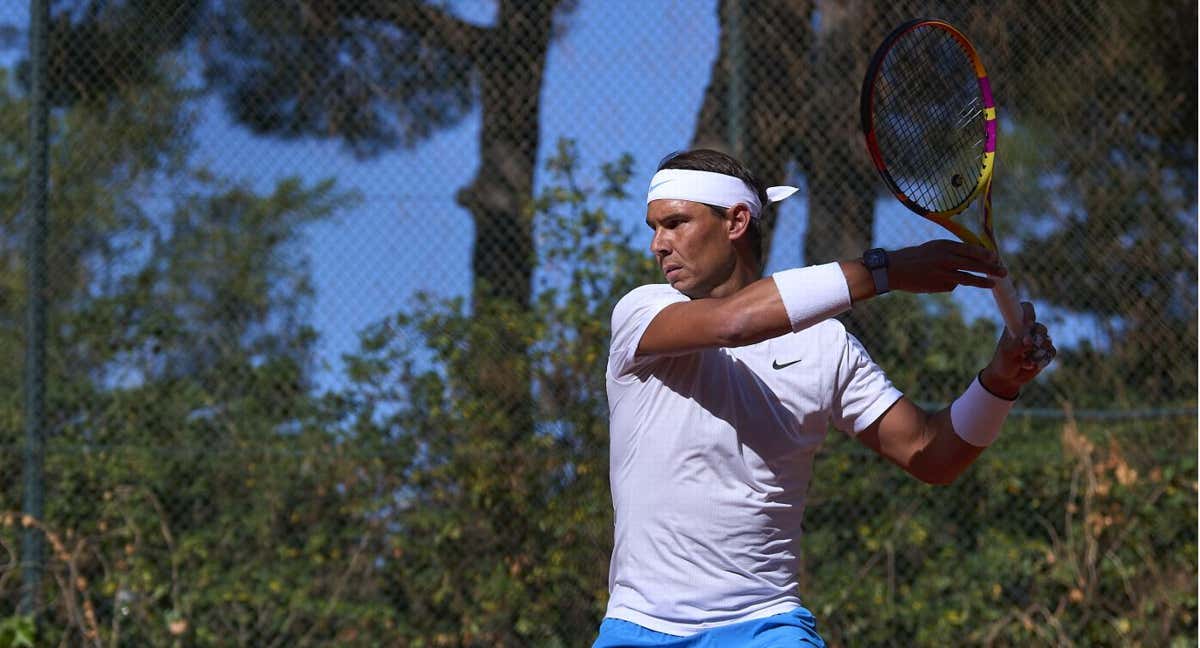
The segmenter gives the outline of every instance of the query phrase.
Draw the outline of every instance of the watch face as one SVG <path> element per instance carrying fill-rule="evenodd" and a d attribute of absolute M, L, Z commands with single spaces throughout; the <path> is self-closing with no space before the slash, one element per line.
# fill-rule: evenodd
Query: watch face
<path fill-rule="evenodd" d="M 884 267 L 887 265 L 886 255 L 881 249 L 872 249 L 865 252 L 863 256 L 864 263 L 867 267 L 872 269 Z"/>

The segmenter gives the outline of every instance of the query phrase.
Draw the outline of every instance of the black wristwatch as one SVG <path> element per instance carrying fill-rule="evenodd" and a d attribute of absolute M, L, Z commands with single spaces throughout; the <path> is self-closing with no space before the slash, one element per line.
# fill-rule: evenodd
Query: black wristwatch
<path fill-rule="evenodd" d="M 888 275 L 888 257 L 886 251 L 881 248 L 873 248 L 864 252 L 862 256 L 862 263 L 871 273 L 874 284 L 876 295 L 882 295 L 889 292 Z"/>

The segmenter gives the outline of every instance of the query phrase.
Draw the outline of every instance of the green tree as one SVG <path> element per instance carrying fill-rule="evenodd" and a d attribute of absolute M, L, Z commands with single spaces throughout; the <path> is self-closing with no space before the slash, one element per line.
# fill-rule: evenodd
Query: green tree
<path fill-rule="evenodd" d="M 937 489 L 918 483 L 843 435 L 832 434 L 828 450 L 817 463 L 805 523 L 801 596 L 817 616 L 819 630 L 831 646 L 1048 645 L 1190 645 L 1196 631 L 1195 440 L 1194 420 L 1131 421 L 1042 420 L 1012 415 L 1000 440 L 953 486 Z"/>
<path fill-rule="evenodd" d="M 232 115 L 257 132 L 276 135 L 330 137 L 344 141 L 356 154 L 369 155 L 397 146 L 412 146 L 440 129 L 458 123 L 477 105 L 481 113 L 480 164 L 473 181 L 458 192 L 458 202 L 471 213 L 477 230 L 472 263 L 476 283 L 475 296 L 506 299 L 519 308 L 528 307 L 535 256 L 527 204 L 531 198 L 539 139 L 540 88 L 547 50 L 555 31 L 555 16 L 572 10 L 572 1 L 499 2 L 494 24 L 487 26 L 471 23 L 430 2 L 382 2 L 316 3 L 243 0 L 223 5 L 216 12 L 216 30 L 201 37 L 211 43 L 207 76 L 222 94 Z"/>
<path fill-rule="evenodd" d="M 1087 406 L 1195 403 L 1196 371 L 1196 122 L 1184 116 L 1196 112 L 1196 2 L 1105 3 L 1103 13 L 1090 3 L 1059 3 L 1021 14 L 1023 22 L 1037 29 L 1003 30 L 990 20 L 977 20 L 980 36 L 996 42 L 998 82 L 1010 97 L 1012 125 L 1006 134 L 1013 161 L 1003 163 L 1000 204 L 1008 205 L 1005 216 L 1020 235 L 1012 260 L 1028 293 L 1068 312 L 1087 313 L 1097 320 L 1102 335 L 1061 357 L 1062 371 L 1054 377 L 1059 388 Z"/>
<path fill-rule="evenodd" d="M 510 302 L 499 309 L 529 309 L 536 256 L 529 210 L 539 145 L 540 87 L 548 48 L 556 30 L 556 18 L 573 10 L 573 1 L 500 2 L 492 26 L 474 24 L 433 3 L 364 1 L 345 3 L 257 0 L 222 2 L 175 0 L 167 2 L 79 0 L 57 6 L 50 44 L 57 60 L 89 59 L 86 66 L 62 69 L 53 81 L 70 88 L 56 94 L 78 101 L 77 86 L 93 101 L 103 101 L 115 84 L 137 85 L 162 76 L 162 59 L 197 44 L 208 88 L 220 93 L 231 116 L 257 133 L 285 137 L 319 137 L 341 141 L 357 155 L 368 156 L 397 147 L 410 147 L 444 128 L 458 123 L 478 106 L 481 117 L 479 168 L 471 183 L 458 191 L 457 201 L 472 214 L 476 234 L 472 250 L 473 298 L 478 304 L 477 317 L 492 318 L 491 304 Z M 509 353 L 483 353 L 497 364 L 494 370 L 480 372 L 477 389 L 515 417 L 533 420 L 524 404 L 529 402 L 531 378 L 521 358 L 526 352 L 520 332 L 508 331 L 492 340 Z M 504 319 L 498 319 L 495 330 L 504 331 Z"/>
<path fill-rule="evenodd" d="M 52 147 L 50 324 L 46 520 L 38 521 L 52 540 L 40 642 L 228 645 L 296 644 L 331 634 L 331 618 L 360 614 L 346 582 L 366 569 L 373 506 L 354 498 L 360 458 L 336 453 L 340 408 L 312 398 L 310 376 L 315 335 L 308 323 L 312 288 L 302 248 L 304 227 L 354 202 L 328 182 L 308 187 L 289 179 L 265 195 L 213 176 L 190 161 L 188 94 L 172 84 L 117 86 L 105 101 L 83 102 L 55 112 Z M 25 150 L 15 147 L 3 171 L 3 299 L 4 353 L 9 359 L 0 379 L 19 395 L 24 298 L 21 194 Z M 28 102 L 0 87 L 0 128 L 20 147 Z M 4 452 L 1 465 L 0 512 L 19 509 L 19 452 Z M 11 396 L 3 401 L 3 448 L 18 448 L 20 404 Z M 8 561 L 0 578 L 0 599 L 16 600 L 10 571 L 17 563 Z M 7 547 L 21 520 L 3 514 L 0 542 Z"/>
<path fill-rule="evenodd" d="M 429 298 L 365 333 L 363 351 L 352 361 L 353 401 L 381 416 L 379 423 L 400 445 L 414 449 L 402 473 L 402 498 L 389 514 L 395 548 L 384 566 L 391 598 L 403 621 L 399 641 L 408 645 L 519 646 L 574 646 L 594 631 L 603 613 L 612 516 L 607 486 L 607 407 L 604 390 L 609 318 L 614 302 L 632 287 L 658 278 L 650 258 L 613 222 L 605 207 L 608 199 L 621 197 L 633 163 L 629 158 L 605 167 L 599 188 L 583 182 L 571 144 L 563 143 L 547 166 L 554 180 L 535 203 L 543 279 L 531 310 L 482 306 L 511 321 L 506 328 L 526 335 L 528 372 L 533 376 L 535 424 L 528 427 L 478 395 L 477 374 L 494 366 L 482 353 L 502 353 L 499 346 L 473 343 L 495 337 L 494 318 L 482 319 L 468 311 L 461 300 L 440 301 Z"/>
<path fill-rule="evenodd" d="M 887 31 L 910 17 L 929 15 L 947 19 L 963 28 L 980 49 L 995 88 L 1001 119 L 996 195 L 1000 234 L 1024 297 L 1044 301 L 1043 314 L 1056 321 L 1055 312 L 1084 314 L 1098 321 L 1103 335 L 1063 354 L 1051 379 L 1054 393 L 1073 395 L 1090 405 L 1194 402 L 1195 371 L 1179 357 L 1196 358 L 1195 285 L 1196 124 L 1189 117 L 1196 107 L 1195 2 L 1063 3 L 1032 9 L 1024 2 L 993 3 L 986 12 L 958 3 L 916 1 L 882 6 L 866 2 L 836 3 L 789 0 L 753 5 L 729 0 L 720 3 L 721 45 L 693 138 L 697 144 L 732 147 L 730 107 L 741 106 L 743 157 L 771 183 L 785 180 L 791 163 L 808 183 L 808 220 L 803 247 L 807 264 L 855 256 L 871 243 L 878 183 L 864 154 L 858 127 L 857 93 L 868 59 Z M 871 335 L 862 322 L 876 319 L 874 303 L 848 320 L 855 331 Z M 745 97 L 736 102 L 729 95 L 740 87 Z"/>
<path fill-rule="evenodd" d="M 286 136 L 312 136 L 340 138 L 356 153 L 367 155 L 398 146 L 412 146 L 440 129 L 459 122 L 476 106 L 480 112 L 479 167 L 472 181 L 457 192 L 456 201 L 470 212 L 475 228 L 472 256 L 473 286 L 471 308 L 475 317 L 488 324 L 465 331 L 478 367 L 466 384 L 496 417 L 481 419 L 480 424 L 497 423 L 493 435 L 500 438 L 535 424 L 530 404 L 533 375 L 528 360 L 528 333 L 520 329 L 520 312 L 531 308 L 533 274 L 537 256 L 530 208 L 539 142 L 541 81 L 557 15 L 568 13 L 575 3 L 552 0 L 499 2 L 492 26 L 473 24 L 430 2 L 279 3 L 274 0 L 242 0 L 222 6 L 216 13 L 219 28 L 211 37 L 206 74 L 237 118 L 258 132 Z M 297 60 L 305 72 L 296 74 Z"/>
<path fill-rule="evenodd" d="M 860 139 L 857 95 L 870 53 L 891 27 L 903 20 L 909 8 L 895 3 L 851 2 L 815 2 L 811 0 L 772 0 L 752 3 L 741 0 L 722 0 L 717 7 L 721 26 L 720 49 L 711 74 L 693 136 L 694 144 L 727 150 L 744 160 L 770 186 L 804 177 L 808 203 L 808 226 L 802 246 L 804 263 L 812 264 L 859 255 L 872 241 L 877 179 Z M 764 250 L 769 253 L 773 238 L 773 223 L 765 223 Z M 732 132 L 736 124 L 742 124 L 742 132 Z M 740 142 L 740 150 L 734 150 L 735 139 Z"/>
<path fill-rule="evenodd" d="M 411 147 L 441 129 L 461 122 L 477 105 L 481 110 L 480 165 L 473 181 L 458 192 L 458 202 L 472 214 L 477 229 L 473 260 L 477 295 L 504 298 L 523 308 L 529 304 L 535 254 L 526 204 L 531 200 L 539 139 L 540 88 L 547 50 L 557 28 L 554 18 L 574 10 L 574 1 L 499 2 L 493 26 L 474 24 L 433 3 L 419 1 L 323 3 L 240 0 L 218 3 L 205 0 L 128 1 L 73 0 L 55 4 L 51 30 L 51 96 L 57 105 L 105 103 L 121 89 L 157 83 L 170 71 L 163 63 L 194 43 L 200 45 L 208 86 L 222 96 L 231 116 L 254 132 L 288 138 L 314 136 L 342 141 L 354 153 L 366 157 L 397 147 Z"/>

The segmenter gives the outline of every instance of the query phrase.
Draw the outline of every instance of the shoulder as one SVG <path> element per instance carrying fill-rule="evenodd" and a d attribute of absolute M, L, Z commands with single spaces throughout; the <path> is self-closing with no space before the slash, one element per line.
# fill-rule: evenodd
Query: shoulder
<path fill-rule="evenodd" d="M 677 301 L 681 299 L 687 299 L 687 297 L 669 285 L 664 283 L 659 283 L 655 284 L 647 284 L 636 287 L 627 293 L 617 302 L 617 306 L 628 303 L 636 303 L 646 301 L 659 301 L 664 300 L 673 301 Z"/>
<path fill-rule="evenodd" d="M 687 296 L 674 289 L 668 284 L 647 284 L 638 287 L 625 294 L 614 306 L 612 319 L 614 324 L 629 318 L 634 313 L 647 308 L 652 308 L 656 311 L 672 303 L 688 300 Z"/>
<path fill-rule="evenodd" d="M 610 376 L 622 376 L 638 365 L 636 351 L 644 332 L 660 311 L 672 303 L 689 300 L 686 296 L 666 284 L 647 284 L 634 289 L 621 298 L 615 306 L 612 314 L 609 370 Z"/>

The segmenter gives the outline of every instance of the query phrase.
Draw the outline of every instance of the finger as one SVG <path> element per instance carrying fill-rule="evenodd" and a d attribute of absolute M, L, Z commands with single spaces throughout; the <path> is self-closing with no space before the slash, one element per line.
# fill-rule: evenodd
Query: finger
<path fill-rule="evenodd" d="M 997 264 L 1000 260 L 995 252 L 983 246 L 949 239 L 938 239 L 925 244 L 940 256 L 956 258 L 960 261 L 968 261 L 976 263 Z"/>
<path fill-rule="evenodd" d="M 1037 351 L 1045 350 L 1053 347 L 1052 339 L 1048 335 L 1038 331 L 1032 331 L 1026 335 L 1022 341 L 1023 346 L 1031 353 Z"/>
<path fill-rule="evenodd" d="M 1041 336 L 1031 328 L 1027 328 L 1020 341 L 1023 348 L 1027 353 L 1033 350 L 1040 345 L 1040 341 L 1044 339 L 1044 336 Z"/>
<path fill-rule="evenodd" d="M 1044 345 L 1049 338 L 1044 332 L 1033 331 L 1033 342 L 1035 346 L 1040 347 L 1044 346 Z"/>
<path fill-rule="evenodd" d="M 1057 355 L 1057 350 L 1048 336 L 1033 352 L 1030 357 L 1036 362 L 1039 369 L 1045 368 Z"/>
<path fill-rule="evenodd" d="M 1052 350 L 1048 354 L 1038 361 L 1038 367 L 1039 371 L 1043 369 L 1049 365 L 1054 359 L 1056 352 Z"/>
<path fill-rule="evenodd" d="M 1044 326 L 1034 324 L 1036 325 L 1030 328 L 1024 338 L 1025 341 L 1035 347 L 1041 347 L 1049 338 L 1048 333 Z"/>
<path fill-rule="evenodd" d="M 958 241 L 948 241 L 949 245 L 949 251 L 964 258 L 991 263 L 995 263 L 999 261 L 997 254 L 992 250 L 982 246 Z"/>
<path fill-rule="evenodd" d="M 961 244 L 953 251 L 957 257 L 954 261 L 959 269 L 971 272 L 983 273 L 995 277 L 1002 277 L 1008 274 L 1007 269 L 1001 262 L 998 256 L 992 251 L 982 247 L 973 245 Z"/>
<path fill-rule="evenodd" d="M 1024 314 L 1024 321 L 1026 325 L 1026 329 L 1028 330 L 1032 324 L 1036 322 L 1036 312 L 1032 302 L 1021 302 L 1022 309 Z"/>
<path fill-rule="evenodd" d="M 991 289 L 995 284 L 995 280 L 988 276 L 973 274 L 959 270 L 951 272 L 954 283 L 958 285 L 963 285 Z"/>
<path fill-rule="evenodd" d="M 1047 338 L 1041 349 L 1049 359 L 1053 359 L 1057 354 L 1057 349 L 1050 339 L 1051 338 Z"/>

